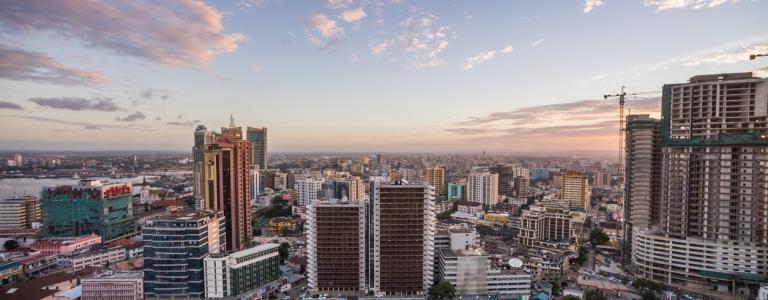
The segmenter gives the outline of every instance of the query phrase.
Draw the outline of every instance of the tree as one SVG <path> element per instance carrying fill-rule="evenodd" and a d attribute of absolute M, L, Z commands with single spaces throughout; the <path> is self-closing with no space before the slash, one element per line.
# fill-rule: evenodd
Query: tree
<path fill-rule="evenodd" d="M 285 242 L 284 242 L 279 245 L 278 250 L 279 255 L 281 264 L 284 264 L 289 255 L 290 245 L 289 243 Z"/>
<path fill-rule="evenodd" d="M 607 299 L 603 293 L 599 291 L 595 290 L 587 290 L 584 294 L 584 299 L 587 300 L 607 300 Z"/>
<path fill-rule="evenodd" d="M 648 279 L 644 278 L 637 278 L 632 284 L 633 287 L 639 290 L 656 290 L 658 285 L 654 282 Z"/>
<path fill-rule="evenodd" d="M 602 245 L 608 242 L 610 239 L 606 233 L 601 229 L 600 228 L 596 228 L 591 231 L 590 236 L 590 240 L 593 245 Z"/>
<path fill-rule="evenodd" d="M 552 296 L 559 296 L 561 293 L 561 283 L 556 279 L 553 283 L 552 289 L 551 292 Z"/>
<path fill-rule="evenodd" d="M 429 292 L 431 296 L 431 299 L 436 299 L 440 300 L 445 299 L 453 299 L 456 295 L 456 291 L 454 286 L 450 282 L 442 281 L 430 287 Z"/>
<path fill-rule="evenodd" d="M 647 291 L 642 292 L 641 297 L 642 300 L 655 300 L 659 299 L 656 295 L 654 291 L 650 290 L 645 290 Z"/>
<path fill-rule="evenodd" d="M 19 242 L 13 239 L 11 239 L 6 241 L 5 241 L 3 245 L 6 250 L 7 251 L 11 251 L 16 249 L 19 248 Z"/>
<path fill-rule="evenodd" d="M 452 219 L 452 215 L 451 217 L 452 211 L 447 211 L 442 213 L 441 213 L 437 215 L 438 220 L 443 221 L 451 221 Z"/>
<path fill-rule="evenodd" d="M 582 265 L 586 262 L 588 257 L 587 258 L 588 253 L 587 249 L 583 246 L 580 246 L 578 252 L 578 256 L 576 260 L 576 262 L 578 265 Z"/>
<path fill-rule="evenodd" d="M 582 300 L 578 297 L 573 295 L 568 295 L 561 297 L 560 300 Z"/>
<path fill-rule="evenodd" d="M 590 217 L 587 217 L 584 223 L 584 227 L 589 228 L 593 227 L 592 226 L 592 222 Z"/>

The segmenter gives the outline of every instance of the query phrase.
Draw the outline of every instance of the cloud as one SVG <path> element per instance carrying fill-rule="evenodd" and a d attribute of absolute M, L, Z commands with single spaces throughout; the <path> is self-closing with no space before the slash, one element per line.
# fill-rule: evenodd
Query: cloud
<path fill-rule="evenodd" d="M 683 60 L 683 65 L 693 66 L 703 64 L 730 64 L 749 60 L 750 54 L 761 53 L 768 53 L 768 41 L 746 46 L 732 48 L 717 52 L 701 56 L 688 58 Z"/>
<path fill-rule="evenodd" d="M 141 92 L 140 96 L 145 99 L 152 99 L 156 97 L 160 98 L 158 99 L 166 100 L 170 99 L 171 95 L 171 91 L 159 89 L 148 89 L 146 90 Z"/>
<path fill-rule="evenodd" d="M 119 118 L 119 117 L 115 119 L 116 121 L 127 122 L 134 122 L 139 120 L 143 120 L 147 117 L 142 113 L 143 112 L 137 111 L 134 113 L 129 115 L 122 118 Z"/>
<path fill-rule="evenodd" d="M 496 51 L 489 51 L 481 53 L 480 53 L 474 56 L 467 58 L 464 63 L 463 68 L 464 70 L 468 70 L 474 68 L 475 65 L 491 61 L 492 60 L 496 57 Z"/>
<path fill-rule="evenodd" d="M 586 0 L 584 6 L 584 12 L 585 14 L 590 12 L 597 7 L 607 4 L 608 3 L 604 0 Z"/>
<path fill-rule="evenodd" d="M 121 108 L 115 104 L 111 98 L 99 98 L 89 99 L 72 97 L 52 98 L 42 98 L 39 97 L 27 99 L 39 106 L 55 109 L 60 109 L 76 111 L 105 111 L 112 112 L 120 110 Z"/>
<path fill-rule="evenodd" d="M 361 20 L 365 17 L 367 16 L 362 7 L 360 7 L 356 9 L 351 9 L 345 10 L 341 13 L 340 18 L 341 19 L 347 22 L 356 22 Z"/>
<path fill-rule="evenodd" d="M 391 61 L 396 61 L 402 59 L 406 61 L 416 68 L 420 69 L 432 67 L 443 64 L 444 60 L 439 56 L 449 45 L 449 40 L 453 36 L 450 31 L 450 27 L 444 26 L 437 27 L 434 24 L 438 17 L 428 13 L 421 12 L 410 17 L 406 21 L 401 24 L 403 29 L 401 33 L 391 38 L 380 41 L 372 41 L 369 45 L 371 52 L 376 55 L 382 55 L 388 52 L 392 57 Z"/>
<path fill-rule="evenodd" d="M 7 117 L 13 118 L 30 120 L 40 122 L 72 126 L 80 126 L 86 129 L 99 129 L 106 128 L 111 129 L 130 130 L 147 131 L 151 130 L 148 126 L 142 125 L 136 125 L 132 124 L 127 126 L 120 125 L 104 124 L 76 121 L 66 120 L 51 118 L 23 115 L 15 115 Z"/>
<path fill-rule="evenodd" d="M 12 80 L 37 82 L 44 83 L 66 85 L 93 85 L 107 83 L 109 80 L 105 75 L 97 71 L 78 69 L 65 66 L 51 57 L 42 53 L 13 48 L 0 44 L 0 78 Z"/>
<path fill-rule="evenodd" d="M 167 125 L 176 126 L 189 127 L 193 127 L 200 123 L 202 121 L 198 120 L 193 120 L 189 121 L 176 121 L 168 122 Z"/>
<path fill-rule="evenodd" d="M 473 69 L 476 65 L 489 62 L 496 58 L 498 53 L 504 54 L 508 54 L 512 53 L 514 49 L 509 45 L 498 52 L 494 50 L 479 53 L 473 56 L 466 58 L 463 66 L 463 70 L 468 70 Z"/>
<path fill-rule="evenodd" d="M 349 6 L 354 2 L 351 0 L 327 0 L 326 2 L 329 7 L 334 8 L 344 8 Z"/>
<path fill-rule="evenodd" d="M 531 47 L 535 47 L 539 45 L 543 42 L 544 42 L 545 38 L 541 38 L 541 39 L 534 41 L 531 45 Z"/>
<path fill-rule="evenodd" d="M 753 76 L 764 78 L 768 78 L 768 67 L 764 68 L 763 68 L 756 70 L 753 71 Z"/>
<path fill-rule="evenodd" d="M 85 3 L 78 1 L 61 0 L 48 2 L 32 1 L 0 1 L 0 31 L 18 33 L 43 32 L 66 39 L 77 39 L 84 42 L 86 46 L 140 59 L 144 59 L 166 65 L 196 66 L 208 64 L 215 55 L 235 51 L 245 37 L 238 33 L 223 33 L 222 13 L 202 1 L 190 0 L 178 0 L 156 1 L 146 0 L 124 1 L 89 1 Z"/>
<path fill-rule="evenodd" d="M 319 48 L 323 49 L 332 47 L 340 42 L 341 37 L 344 33 L 344 29 L 338 26 L 336 21 L 323 14 L 314 14 L 309 19 L 309 28 L 307 32 L 310 42 Z"/>
<path fill-rule="evenodd" d="M 20 110 L 23 110 L 23 107 L 15 103 L 10 102 L 6 101 L 0 101 L 0 109 Z"/>
<path fill-rule="evenodd" d="M 644 0 L 644 4 L 647 6 L 654 7 L 657 12 L 660 11 L 672 9 L 693 9 L 712 8 L 720 6 L 726 4 L 730 4 L 738 2 L 738 0 Z"/>

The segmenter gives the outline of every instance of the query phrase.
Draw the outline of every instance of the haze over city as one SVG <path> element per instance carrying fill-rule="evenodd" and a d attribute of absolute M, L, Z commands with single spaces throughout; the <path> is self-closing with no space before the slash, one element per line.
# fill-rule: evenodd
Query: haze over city
<path fill-rule="evenodd" d="M 670 0 L 627 1 L 595 0 L 585 1 L 447 1 L 365 0 L 291 1 L 265 0 L 209 1 L 175 0 L 158 2 L 3 1 L 0 5 L 0 122 L 0 150 L 189 150 L 191 131 L 200 123 L 212 128 L 226 127 L 232 114 L 238 126 L 270 127 L 272 152 L 338 151 L 539 153 L 610 152 L 616 148 L 617 115 L 616 103 L 602 100 L 602 95 L 618 93 L 621 86 L 644 94 L 628 98 L 628 111 L 658 116 L 660 88 L 663 83 L 685 82 L 692 74 L 752 71 L 758 76 L 768 76 L 765 64 L 748 60 L 749 53 L 768 52 L 768 1 Z"/>

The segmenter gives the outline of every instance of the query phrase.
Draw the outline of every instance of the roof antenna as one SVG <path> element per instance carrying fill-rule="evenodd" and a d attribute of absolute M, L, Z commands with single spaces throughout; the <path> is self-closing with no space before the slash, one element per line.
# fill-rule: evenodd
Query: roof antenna
<path fill-rule="evenodd" d="M 235 124 L 234 119 L 232 114 L 230 117 L 230 121 L 229 126 L 230 128 L 234 128 L 235 126 Z"/>

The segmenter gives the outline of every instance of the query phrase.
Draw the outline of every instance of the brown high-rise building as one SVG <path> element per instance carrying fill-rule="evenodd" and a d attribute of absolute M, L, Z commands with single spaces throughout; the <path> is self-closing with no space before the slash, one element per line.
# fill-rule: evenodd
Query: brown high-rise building
<path fill-rule="evenodd" d="M 33 223 L 38 223 L 42 222 L 42 218 L 40 205 L 40 201 L 37 197 L 31 196 L 24 196 L 26 197 L 10 198 L 0 200 L 0 229 L 10 229 L 14 230 L 19 229 L 29 229 L 33 228 Z"/>
<path fill-rule="evenodd" d="M 426 184 L 416 185 L 383 184 L 379 182 L 371 182 L 370 201 L 368 208 L 368 229 L 366 273 L 367 284 L 373 291 L 387 295 L 424 295 L 432 283 L 433 270 L 435 222 L 434 199 L 434 188 Z"/>
<path fill-rule="evenodd" d="M 222 211 L 226 219 L 226 229 L 227 237 L 226 244 L 228 250 L 241 250 L 247 248 L 252 237 L 252 229 L 251 182 L 249 142 L 241 138 L 243 134 L 237 135 L 237 127 L 231 127 L 222 129 L 222 137 L 213 143 L 204 146 L 204 208 L 209 210 Z"/>
<path fill-rule="evenodd" d="M 498 165 L 491 168 L 491 172 L 498 174 L 498 193 L 505 196 L 510 197 L 515 196 L 514 179 L 515 180 L 515 165 Z"/>
<path fill-rule="evenodd" d="M 429 184 L 435 188 L 435 193 L 439 196 L 447 196 L 446 179 L 446 171 L 445 167 L 441 166 L 431 167 L 426 169 L 426 177 Z"/>
<path fill-rule="evenodd" d="M 365 252 L 363 247 L 365 239 L 365 215 L 364 202 L 343 202 L 335 200 L 315 200 L 309 205 L 308 236 L 308 260 L 309 286 L 312 291 L 361 291 L 365 289 L 364 264 Z"/>

